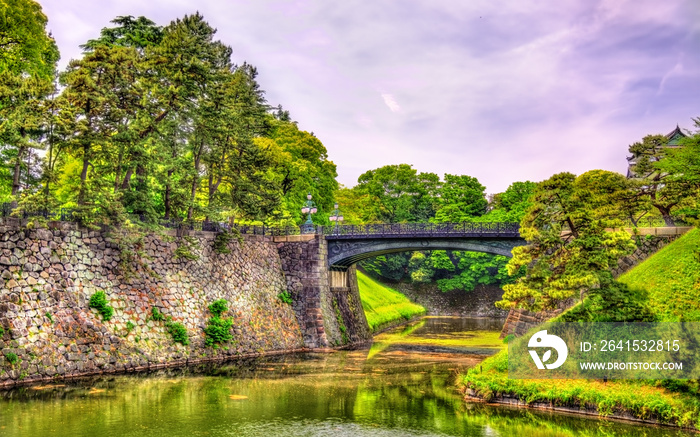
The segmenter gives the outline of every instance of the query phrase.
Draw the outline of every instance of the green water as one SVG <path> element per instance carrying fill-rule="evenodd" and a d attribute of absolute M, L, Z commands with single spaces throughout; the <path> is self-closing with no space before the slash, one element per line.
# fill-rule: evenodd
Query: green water
<path fill-rule="evenodd" d="M 485 355 L 495 351 L 494 333 L 500 328 L 499 322 L 480 319 L 428 318 L 377 337 L 372 349 L 275 357 L 143 374 L 87 379 L 70 383 L 23 388 L 0 392 L 0 437 L 29 436 L 188 436 L 466 436 L 669 436 L 688 435 L 674 429 L 635 426 L 624 423 L 464 403 L 453 385 L 455 375 L 459 370 L 476 365 Z"/>

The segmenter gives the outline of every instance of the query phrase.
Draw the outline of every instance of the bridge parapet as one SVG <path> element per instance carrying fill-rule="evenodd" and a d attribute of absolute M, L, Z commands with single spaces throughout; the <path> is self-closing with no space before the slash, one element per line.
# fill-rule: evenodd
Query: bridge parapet
<path fill-rule="evenodd" d="M 345 225 L 334 227 L 326 227 L 321 230 L 327 240 L 338 239 L 381 238 L 393 238 L 400 237 L 405 238 L 428 237 L 436 238 L 443 237 L 493 237 L 497 238 L 502 237 L 520 237 L 518 223 L 476 223 L 465 222 L 461 223 L 400 223 L 356 225 Z"/>

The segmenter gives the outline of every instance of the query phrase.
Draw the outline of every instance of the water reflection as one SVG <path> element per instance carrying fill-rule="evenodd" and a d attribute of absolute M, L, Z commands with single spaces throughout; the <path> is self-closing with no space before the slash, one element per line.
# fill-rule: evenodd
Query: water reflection
<path fill-rule="evenodd" d="M 500 345 L 491 339 L 500 327 L 496 321 L 470 319 L 427 318 L 417 323 L 379 336 L 372 349 L 345 351 L 328 354 L 302 354 L 162 371 L 146 374 L 87 379 L 72 383 L 21 388 L 0 393 L 0 436 L 302 436 L 512 436 L 659 436 L 684 435 L 678 430 L 635 426 L 613 422 L 464 403 L 453 387 L 454 374 L 462 369 L 478 364 L 484 354 L 493 353 Z M 456 338 L 461 339 L 458 346 L 450 346 Z"/>

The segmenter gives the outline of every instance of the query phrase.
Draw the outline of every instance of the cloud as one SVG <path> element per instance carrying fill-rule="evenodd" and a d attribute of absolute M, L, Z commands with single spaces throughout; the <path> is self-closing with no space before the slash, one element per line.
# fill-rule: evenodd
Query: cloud
<path fill-rule="evenodd" d="M 382 93 L 381 96 L 383 100 L 386 105 L 391 111 L 395 113 L 400 112 L 401 108 L 399 104 L 398 104 L 393 96 L 393 95 L 386 93 Z"/>

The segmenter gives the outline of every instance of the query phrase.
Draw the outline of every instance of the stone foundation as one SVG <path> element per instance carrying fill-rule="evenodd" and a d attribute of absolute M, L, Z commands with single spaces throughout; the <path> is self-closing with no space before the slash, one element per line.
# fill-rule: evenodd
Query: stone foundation
<path fill-rule="evenodd" d="M 303 331 L 304 344 L 311 348 L 337 346 L 365 341 L 371 337 L 361 304 L 354 266 L 343 272 L 333 272 L 335 281 L 342 277 L 346 284 L 334 284 L 332 288 L 327 262 L 327 244 L 324 236 L 314 235 L 277 238 L 277 246 L 282 262 L 282 267 L 286 274 L 287 287 L 291 294 L 294 302 L 294 308 Z"/>

